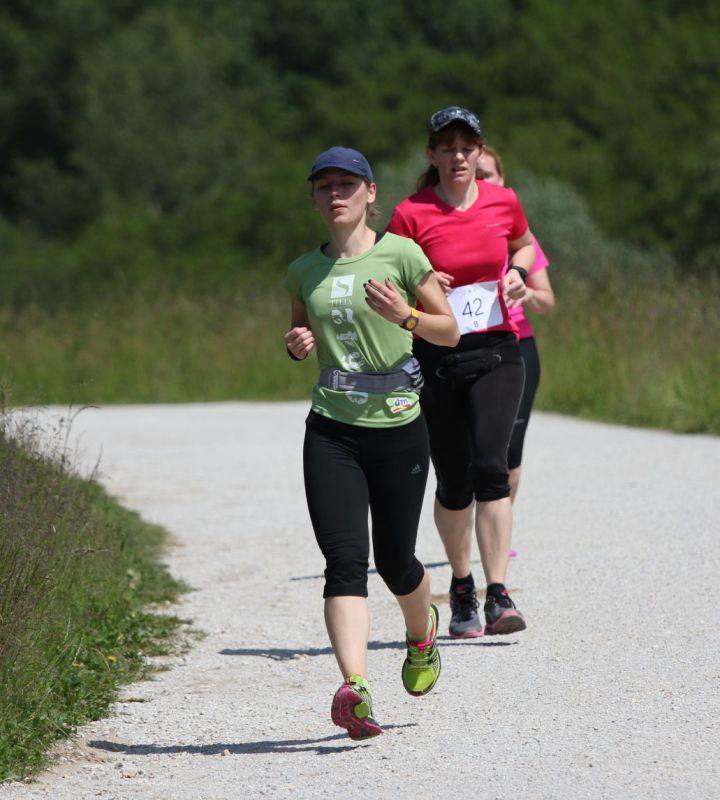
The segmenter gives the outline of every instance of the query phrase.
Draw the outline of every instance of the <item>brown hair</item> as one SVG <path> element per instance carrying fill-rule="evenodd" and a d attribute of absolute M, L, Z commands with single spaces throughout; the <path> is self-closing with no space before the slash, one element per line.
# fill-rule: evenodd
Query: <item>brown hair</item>
<path fill-rule="evenodd" d="M 505 173 L 502 161 L 497 151 L 489 145 L 484 145 L 483 154 L 489 156 L 494 160 L 498 174 L 504 181 L 505 178 Z M 483 170 L 478 166 L 477 171 L 477 178 L 483 178 Z"/>
<path fill-rule="evenodd" d="M 432 150 L 441 145 L 450 145 L 458 135 L 482 149 L 484 143 L 483 138 L 477 134 L 465 123 L 459 120 L 450 123 L 438 132 L 429 136 L 427 147 Z M 434 165 L 430 164 L 426 171 L 418 177 L 416 186 L 418 191 L 439 184 L 439 174 L 437 169 Z"/>

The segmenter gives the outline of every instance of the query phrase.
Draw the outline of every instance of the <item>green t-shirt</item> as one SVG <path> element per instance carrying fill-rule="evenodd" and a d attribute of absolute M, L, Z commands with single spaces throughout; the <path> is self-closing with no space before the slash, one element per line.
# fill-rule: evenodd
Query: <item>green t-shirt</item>
<path fill-rule="evenodd" d="M 396 368 L 412 356 L 412 334 L 381 317 L 366 304 L 363 284 L 372 278 L 381 283 L 388 277 L 399 293 L 413 306 L 415 289 L 432 267 L 420 247 L 410 239 L 387 233 L 368 252 L 353 258 L 335 259 L 325 256 L 319 247 L 290 263 L 284 286 L 305 304 L 316 343 L 316 350 L 320 369 L 330 367 L 349 372 L 389 371 Z M 419 397 L 416 391 L 403 390 L 385 394 L 335 391 L 315 385 L 312 395 L 312 408 L 318 414 L 348 424 L 378 428 L 408 423 L 420 415 Z"/>

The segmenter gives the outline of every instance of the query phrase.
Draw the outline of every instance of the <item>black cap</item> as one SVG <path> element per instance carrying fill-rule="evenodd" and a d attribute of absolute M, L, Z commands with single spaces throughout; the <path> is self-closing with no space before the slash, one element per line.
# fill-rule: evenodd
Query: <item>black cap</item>
<path fill-rule="evenodd" d="M 458 121 L 465 123 L 477 136 L 482 136 L 480 122 L 477 116 L 465 108 L 457 106 L 450 106 L 434 113 L 430 119 L 429 130 L 431 134 L 436 134 L 445 127 L 453 122 Z"/>

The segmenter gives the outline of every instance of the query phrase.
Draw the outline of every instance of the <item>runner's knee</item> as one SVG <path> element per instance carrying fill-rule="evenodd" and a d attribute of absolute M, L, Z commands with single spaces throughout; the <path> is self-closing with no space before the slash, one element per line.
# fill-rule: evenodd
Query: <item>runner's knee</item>
<path fill-rule="evenodd" d="M 424 567 L 414 555 L 409 563 L 401 565 L 393 564 L 389 559 L 385 561 L 376 559 L 376 567 L 380 576 L 393 594 L 403 596 L 415 591 L 422 581 L 424 574 Z"/>
<path fill-rule="evenodd" d="M 438 474 L 437 479 L 436 497 L 441 506 L 449 510 L 462 510 L 471 504 L 473 499 L 473 489 L 472 485 L 463 481 L 463 485 L 454 485 L 441 479 Z"/>
<path fill-rule="evenodd" d="M 475 499 L 479 502 L 486 502 L 504 498 L 510 496 L 509 475 L 507 469 L 503 471 L 484 470 L 474 466 L 472 473 Z"/>
<path fill-rule="evenodd" d="M 359 550 L 355 552 L 346 550 L 340 553 L 326 554 L 325 585 L 323 596 L 325 598 L 337 596 L 359 596 L 368 597 L 367 584 L 368 561 L 365 552 Z"/>
<path fill-rule="evenodd" d="M 516 427 L 513 433 L 508 451 L 508 469 L 514 469 L 520 466 L 522 461 L 524 438 L 524 426 L 520 423 L 516 423 Z"/>

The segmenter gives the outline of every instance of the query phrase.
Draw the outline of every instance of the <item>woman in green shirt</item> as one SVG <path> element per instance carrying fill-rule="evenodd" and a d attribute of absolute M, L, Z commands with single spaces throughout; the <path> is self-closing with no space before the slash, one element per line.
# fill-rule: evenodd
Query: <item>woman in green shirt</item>
<path fill-rule="evenodd" d="M 447 300 L 423 251 L 412 240 L 390 234 L 378 235 L 367 223 L 374 216 L 375 184 L 368 160 L 356 150 L 336 146 L 316 157 L 310 175 L 312 200 L 329 230 L 329 241 L 290 264 L 285 284 L 291 295 L 291 326 L 285 337 L 288 354 L 300 361 L 316 350 L 320 371 L 307 421 L 303 456 L 307 501 L 315 535 L 326 561 L 324 598 L 326 627 L 344 682 L 334 695 L 330 717 L 356 740 L 383 732 L 374 717 L 367 679 L 367 645 L 369 634 L 367 579 L 369 554 L 368 509 L 372 517 L 373 552 L 378 573 L 395 596 L 405 619 L 407 654 L 401 670 L 404 688 L 416 697 L 430 692 L 439 677 L 441 664 L 436 642 L 438 611 L 430 602 L 428 574 L 415 555 L 415 545 L 429 462 L 427 433 L 418 402 L 422 376 L 412 356 L 413 334 L 438 345 L 454 346 L 460 335 Z"/>

